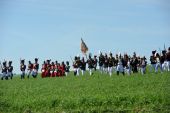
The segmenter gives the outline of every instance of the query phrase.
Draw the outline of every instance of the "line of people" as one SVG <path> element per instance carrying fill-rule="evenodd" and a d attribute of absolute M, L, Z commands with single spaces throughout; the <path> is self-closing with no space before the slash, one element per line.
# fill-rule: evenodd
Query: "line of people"
<path fill-rule="evenodd" d="M 147 61 L 147 60 L 144 55 L 144 57 L 137 56 L 135 52 L 134 51 L 133 56 L 131 56 L 127 54 L 121 55 L 120 53 L 115 55 L 115 58 L 110 51 L 109 54 L 107 54 L 103 55 L 101 51 L 99 51 L 99 56 L 94 55 L 94 57 L 90 54 L 84 58 L 84 57 L 80 58 L 80 56 L 75 56 L 73 63 L 74 75 L 76 76 L 83 75 L 84 75 L 87 69 L 86 69 L 88 66 L 89 74 L 89 75 L 93 75 L 94 71 L 96 71 L 98 67 L 101 74 L 106 73 L 104 74 L 109 74 L 111 77 L 114 72 L 118 75 L 121 73 L 124 75 L 127 74 L 127 75 L 131 75 L 132 73 L 136 73 L 140 72 L 142 75 L 146 73 Z M 69 74 L 70 70 L 70 66 L 68 60 L 65 64 L 65 62 L 59 63 L 57 61 L 53 62 L 50 61 L 52 60 L 46 60 L 42 65 L 41 72 L 41 76 L 42 78 L 47 77 L 55 77 L 66 76 Z M 161 72 L 166 71 L 170 71 L 170 48 L 169 46 L 168 51 L 164 50 L 159 53 L 155 51 L 152 51 L 152 55 L 150 57 L 150 72 L 154 72 L 157 73 L 159 68 Z M 30 60 L 27 67 L 25 64 L 25 60 L 20 60 L 21 79 L 24 79 L 27 74 L 27 78 L 28 78 L 32 75 L 33 78 L 36 78 L 38 75 L 39 67 L 38 58 L 35 58 L 35 62 L 33 64 Z M 9 78 L 13 79 L 13 70 L 12 61 L 9 61 L 7 66 L 7 61 L 5 61 L 0 65 L 2 72 L 1 80 L 5 79 L 8 80 Z"/>
<path fill-rule="evenodd" d="M 113 56 L 111 52 L 108 54 L 103 55 L 101 51 L 99 51 L 99 55 L 97 58 L 96 54 L 92 59 L 92 55 L 90 54 L 89 53 L 89 57 L 86 56 L 86 62 L 84 57 L 80 58 L 80 56 L 75 56 L 73 64 L 74 71 L 74 75 L 79 76 L 81 71 L 83 76 L 86 69 L 86 65 L 88 65 L 89 74 L 92 75 L 93 75 L 93 70 L 95 71 L 97 67 L 98 64 L 99 68 L 99 69 L 101 73 L 106 73 L 112 76 L 113 72 L 116 72 L 118 76 L 121 72 L 124 76 L 126 72 L 126 74 L 131 75 L 132 73 L 136 73 L 140 72 L 142 75 L 146 73 L 147 61 L 146 57 L 145 56 L 143 57 L 137 56 L 135 52 L 134 51 L 133 56 L 131 56 L 127 54 L 121 55 L 120 53 L 115 55 L 115 57 Z M 170 71 L 170 48 L 169 46 L 168 51 L 164 50 L 160 53 L 155 52 L 157 51 L 152 51 L 152 55 L 150 57 L 151 66 L 150 67 L 150 72 L 152 72 L 154 68 L 154 72 L 157 73 L 159 68 L 161 72 L 166 71 Z"/>
<path fill-rule="evenodd" d="M 41 73 L 42 71 L 41 76 L 42 78 L 47 77 L 56 77 L 67 76 L 69 74 L 70 70 L 69 62 L 67 60 L 66 65 L 63 61 L 60 65 L 60 63 L 57 62 L 59 61 L 55 61 L 55 63 L 53 62 L 50 63 L 51 60 L 46 60 L 42 65 Z"/>

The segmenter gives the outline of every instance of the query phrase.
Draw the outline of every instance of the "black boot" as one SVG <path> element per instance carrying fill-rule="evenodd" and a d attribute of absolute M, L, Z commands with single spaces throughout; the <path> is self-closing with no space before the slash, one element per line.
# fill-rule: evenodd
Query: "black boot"
<path fill-rule="evenodd" d="M 117 71 L 117 75 L 119 75 L 119 71 Z"/>

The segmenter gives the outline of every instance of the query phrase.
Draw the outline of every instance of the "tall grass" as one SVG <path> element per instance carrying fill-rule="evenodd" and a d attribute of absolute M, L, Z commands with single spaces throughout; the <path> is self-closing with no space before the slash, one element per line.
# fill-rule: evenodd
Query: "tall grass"
<path fill-rule="evenodd" d="M 102 75 L 96 71 L 92 77 L 87 73 L 83 76 L 76 77 L 71 73 L 68 77 L 50 78 L 41 78 L 33 79 L 33 78 L 22 80 L 18 77 L 16 77 L 12 80 L 5 81 L 0 81 L 0 112 L 5 113 L 40 113 L 42 112 L 47 113 L 70 112 L 170 112 L 170 73 L 157 74 L 151 73 L 143 76 L 139 74 L 134 74 L 130 76 L 117 75 L 113 74 L 111 78 L 107 73 Z"/>

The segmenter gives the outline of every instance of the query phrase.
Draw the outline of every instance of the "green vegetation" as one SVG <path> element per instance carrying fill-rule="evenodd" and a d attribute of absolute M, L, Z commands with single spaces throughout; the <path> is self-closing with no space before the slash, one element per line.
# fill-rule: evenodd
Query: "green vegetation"
<path fill-rule="evenodd" d="M 87 75 L 76 77 L 71 73 L 69 77 L 51 78 L 45 78 L 43 79 L 39 77 L 36 79 L 31 78 L 29 79 L 22 80 L 18 77 L 16 77 L 12 80 L 5 81 L 0 81 L 0 112 L 5 113 L 49 113 L 74 112 L 72 113 L 81 112 L 91 112 L 106 112 L 104 113 L 113 112 L 159 112 L 157 113 L 166 112 L 170 112 L 170 73 L 157 74 L 151 73 L 143 76 L 139 74 L 134 74 L 130 76 L 114 75 L 111 77 L 108 75 L 102 75 L 97 72 L 92 76 Z"/>

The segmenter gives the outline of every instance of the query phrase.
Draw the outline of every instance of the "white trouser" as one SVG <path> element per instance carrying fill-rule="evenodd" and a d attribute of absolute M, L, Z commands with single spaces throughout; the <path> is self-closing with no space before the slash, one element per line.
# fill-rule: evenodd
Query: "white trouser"
<path fill-rule="evenodd" d="M 81 72 L 83 76 L 85 71 L 83 70 L 81 70 L 81 71 Z"/>
<path fill-rule="evenodd" d="M 102 75 L 103 72 L 103 66 L 99 66 L 99 69 Z"/>
<path fill-rule="evenodd" d="M 168 71 L 168 61 L 164 61 L 164 64 L 163 62 L 162 67 L 163 71 Z"/>
<path fill-rule="evenodd" d="M 80 74 L 80 68 L 77 68 L 76 72 L 77 70 L 77 76 L 81 75 Z"/>
<path fill-rule="evenodd" d="M 129 75 L 131 75 L 131 68 L 129 67 L 127 68 L 126 69 L 126 73 Z"/>
<path fill-rule="evenodd" d="M 68 73 L 70 72 L 65 72 L 65 75 L 68 76 Z"/>
<path fill-rule="evenodd" d="M 92 68 L 89 68 L 90 77 L 92 74 Z"/>
<path fill-rule="evenodd" d="M 123 67 L 124 66 L 119 64 L 117 67 L 117 71 L 122 72 L 124 71 Z"/>
<path fill-rule="evenodd" d="M 112 75 L 113 67 L 108 67 L 108 71 L 110 76 Z"/>
<path fill-rule="evenodd" d="M 170 72 L 170 61 L 167 61 L 168 72 L 169 70 Z"/>
<path fill-rule="evenodd" d="M 159 67 L 162 73 L 162 65 L 160 63 L 156 63 L 155 72 L 158 72 L 158 69 Z"/>

